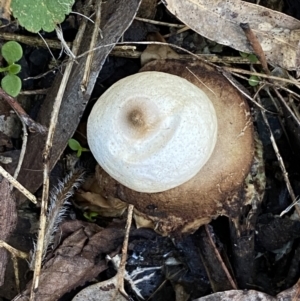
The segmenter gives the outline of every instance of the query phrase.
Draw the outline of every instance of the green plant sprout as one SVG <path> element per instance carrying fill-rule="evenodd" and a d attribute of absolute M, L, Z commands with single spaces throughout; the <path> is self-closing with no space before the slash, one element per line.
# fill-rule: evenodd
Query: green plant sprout
<path fill-rule="evenodd" d="M 253 87 L 257 86 L 258 85 L 260 81 L 258 77 L 254 75 L 252 75 L 248 80 L 249 85 Z"/>
<path fill-rule="evenodd" d="M 255 63 L 259 60 L 258 59 L 255 54 L 251 54 L 242 52 L 239 52 L 241 57 L 243 58 L 247 58 L 251 63 Z M 259 78 L 256 76 L 252 75 L 248 80 L 249 85 L 253 87 L 258 85 L 259 83 Z"/>
<path fill-rule="evenodd" d="M 90 150 L 89 149 L 82 147 L 78 141 L 72 138 L 68 140 L 68 144 L 70 148 L 74 151 L 77 151 L 77 157 L 80 157 L 82 153 L 82 152 L 86 152 Z"/>
<path fill-rule="evenodd" d="M 255 54 L 251 54 L 242 52 L 239 52 L 241 57 L 244 58 L 248 58 L 248 59 L 251 63 L 255 63 L 259 60 L 258 59 Z"/>
<path fill-rule="evenodd" d="M 97 212 L 91 211 L 87 211 L 83 213 L 83 215 L 87 220 L 91 222 L 95 222 L 96 221 L 96 217 L 100 216 L 99 215 Z"/>
<path fill-rule="evenodd" d="M 13 41 L 9 41 L 3 45 L 1 49 L 1 53 L 8 65 L 5 67 L 0 67 L 0 72 L 5 72 L 6 74 L 1 81 L 1 86 L 4 91 L 12 97 L 16 97 L 19 93 L 22 87 L 22 82 L 20 78 L 16 75 L 21 71 L 21 66 L 15 63 L 20 60 L 23 54 L 22 46 L 17 42 Z"/>

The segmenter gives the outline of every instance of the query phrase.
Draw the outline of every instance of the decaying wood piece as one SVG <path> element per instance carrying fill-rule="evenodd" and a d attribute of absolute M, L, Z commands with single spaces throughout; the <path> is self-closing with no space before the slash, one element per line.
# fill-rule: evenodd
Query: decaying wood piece
<path fill-rule="evenodd" d="M 16 207 L 15 200 L 12 194 L 11 189 L 10 183 L 4 178 L 0 184 L 1 205 L 0 206 L 0 240 L 5 241 L 7 240 L 14 229 L 16 225 L 17 217 Z M 7 256 L 7 252 L 4 248 L 0 248 L 0 286 L 2 286 L 4 282 L 4 278 L 7 261 L 8 257 Z"/>

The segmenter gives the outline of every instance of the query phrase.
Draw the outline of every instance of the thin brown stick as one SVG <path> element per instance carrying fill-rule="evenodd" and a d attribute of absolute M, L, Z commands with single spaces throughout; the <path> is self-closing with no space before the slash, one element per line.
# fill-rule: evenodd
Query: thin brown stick
<path fill-rule="evenodd" d="M 238 289 L 236 284 L 226 266 L 215 244 L 211 236 L 210 232 L 208 228 L 208 225 L 205 225 L 205 230 L 210 243 L 213 248 L 215 255 L 217 258 L 222 267 L 223 270 L 227 278 L 233 289 Z"/>
<path fill-rule="evenodd" d="M 0 32 L 0 39 L 6 40 L 10 41 L 11 40 L 17 41 L 24 44 L 31 46 L 37 47 L 41 47 L 45 48 L 46 47 L 45 43 L 52 49 L 61 49 L 61 42 L 58 40 L 48 39 L 44 39 L 44 41 L 40 38 L 39 37 L 29 36 L 20 35 L 6 32 Z M 67 43 L 70 48 L 72 43 L 68 42 Z"/>
<path fill-rule="evenodd" d="M 281 156 L 277 145 L 272 131 L 268 120 L 266 114 L 266 112 L 262 110 L 261 112 L 264 122 L 267 127 L 269 131 L 270 137 L 271 142 L 282 172 L 287 188 L 292 200 L 292 202 L 295 202 L 296 201 L 296 197 L 294 193 L 293 189 L 289 180 L 287 171 L 284 164 L 283 160 Z M 296 210 L 300 217 L 300 210 L 299 206 L 295 206 Z M 260 98 L 258 94 L 257 96 L 258 102 L 261 104 Z"/>
<path fill-rule="evenodd" d="M 16 180 L 18 176 L 22 165 L 23 163 L 24 158 L 26 150 L 28 137 L 27 128 L 25 123 L 22 118 L 20 118 L 22 125 L 23 134 L 22 141 L 22 145 L 20 154 L 17 166 L 14 173 L 14 177 Z"/>
<path fill-rule="evenodd" d="M 128 208 L 127 219 L 125 229 L 125 234 L 122 249 L 122 255 L 118 272 L 118 276 L 119 290 L 122 294 L 126 296 L 127 295 L 124 289 L 124 279 L 126 271 L 125 267 L 126 267 L 127 254 L 128 246 L 129 236 L 132 220 L 134 206 L 129 204 Z"/>
<path fill-rule="evenodd" d="M 45 42 L 48 44 L 49 48 L 54 49 L 61 49 L 61 42 L 57 40 L 49 39 L 44 39 L 44 41 L 39 38 L 35 37 L 31 37 L 13 34 L 12 33 L 0 32 L 0 38 L 6 40 L 15 40 L 27 45 L 42 47 L 46 47 Z M 244 58 L 240 56 L 235 57 L 229 56 L 219 56 L 212 54 L 198 54 L 196 55 L 203 58 L 203 59 L 213 63 L 236 64 L 249 64 L 251 63 L 248 58 Z M 134 58 L 139 59 L 142 52 L 136 50 L 136 46 L 122 45 L 116 45 L 114 47 L 109 55 L 114 56 L 129 58 Z M 47 89 L 40 89 L 42 90 L 26 91 L 21 91 L 20 94 L 28 95 L 35 94 L 45 94 L 47 91 Z M 190 55 L 180 54 L 180 59 L 194 59 L 195 57 Z M 27 79 L 36 79 L 41 77 L 53 71 L 51 70 L 40 76 L 30 77 Z M 70 42 L 66 42 L 69 47 L 73 44 Z M 257 62 L 253 64 L 260 64 L 260 62 Z M 148 44 L 152 44 L 149 41 Z"/>
<path fill-rule="evenodd" d="M 152 24 L 164 26 L 178 28 L 183 28 L 187 26 L 183 24 L 177 24 L 165 22 L 158 21 L 144 18 L 136 17 L 135 16 L 135 20 L 136 20 Z"/>
<path fill-rule="evenodd" d="M 241 23 L 240 25 L 253 49 L 254 52 L 260 61 L 262 65 L 263 70 L 267 75 L 267 81 L 272 82 L 270 75 L 271 74 L 269 70 L 266 58 L 262 48 L 256 36 L 251 29 L 248 23 Z M 270 137 L 271 142 L 274 150 L 282 172 L 283 176 L 285 182 L 293 204 L 296 200 L 296 197 L 294 193 L 293 189 L 289 180 L 288 174 L 281 156 L 277 145 L 272 131 L 268 120 L 266 114 L 265 110 L 262 110 L 261 112 L 264 122 L 267 127 L 269 131 Z M 285 101 L 281 95 L 276 87 L 273 87 L 273 89 L 277 95 L 277 96 L 289 109 L 290 112 L 292 110 L 287 106 Z M 300 206 L 297 204 L 294 205 L 298 214 L 300 217 Z M 269 91 L 268 90 L 269 95 L 273 101 L 274 104 L 279 112 L 280 114 L 280 111 L 277 105 L 274 101 Z M 257 94 L 258 103 L 262 104 L 261 103 L 259 95 Z M 284 131 L 286 135 L 286 132 L 283 126 Z"/>
<path fill-rule="evenodd" d="M 16 249 L 11 246 L 4 241 L 0 240 L 0 247 L 2 247 L 6 249 L 6 250 L 12 254 L 14 254 L 16 257 L 27 260 L 29 258 L 29 254 L 22 251 Z"/>
<path fill-rule="evenodd" d="M 100 27 L 101 19 L 101 10 L 102 0 L 98 0 L 95 7 L 96 13 L 96 17 L 95 24 L 89 48 L 92 49 L 95 47 L 100 34 L 101 37 L 101 31 Z M 87 87 L 90 76 L 90 72 L 94 55 L 93 51 L 88 54 L 85 65 L 85 68 L 82 80 L 80 85 L 82 93 L 83 92 L 85 92 Z"/>
<path fill-rule="evenodd" d="M 36 131 L 42 134 L 44 134 L 47 132 L 47 128 L 31 119 L 20 105 L 14 98 L 9 95 L 1 88 L 0 89 L 0 97 L 2 97 L 14 110 L 18 115 L 24 122 L 28 127 L 31 132 L 36 132 Z"/>
<path fill-rule="evenodd" d="M 275 92 L 277 96 L 288 111 L 291 116 L 297 124 L 299 127 L 300 125 L 300 121 L 292 110 L 288 105 L 282 96 L 279 92 L 277 87 L 274 87 L 273 89 Z"/>
<path fill-rule="evenodd" d="M 270 75 L 270 73 L 265 55 L 260 43 L 259 42 L 256 36 L 250 27 L 251 26 L 247 23 L 240 23 L 240 26 L 244 32 L 255 54 L 261 63 L 262 67 L 264 71 L 267 75 Z"/>
<path fill-rule="evenodd" d="M 285 83 L 296 85 L 294 84 L 300 84 L 295 80 L 293 80 L 285 78 L 269 75 L 263 73 L 259 73 L 246 70 L 237 68 L 230 67 L 224 66 L 223 69 L 229 72 L 234 72 L 242 74 L 252 75 L 257 76 L 263 78 L 269 79 L 280 82 Z"/>
<path fill-rule="evenodd" d="M 42 95 L 47 94 L 48 90 L 47 87 L 46 89 L 42 89 L 30 90 L 25 90 L 20 92 L 19 94 L 22 95 Z"/>
<path fill-rule="evenodd" d="M 168 38 L 175 35 L 179 34 L 188 30 L 190 30 L 190 27 L 186 26 L 184 26 L 184 27 L 180 29 L 175 32 L 167 34 L 162 37 L 167 38 Z"/>
<path fill-rule="evenodd" d="M 19 276 L 18 259 L 19 258 L 27 260 L 29 258 L 29 254 L 16 249 L 11 246 L 4 241 L 0 240 L 0 247 L 4 248 L 10 253 L 13 264 L 14 271 L 15 277 L 16 286 L 18 291 L 19 294 L 20 292 L 20 280 Z"/>

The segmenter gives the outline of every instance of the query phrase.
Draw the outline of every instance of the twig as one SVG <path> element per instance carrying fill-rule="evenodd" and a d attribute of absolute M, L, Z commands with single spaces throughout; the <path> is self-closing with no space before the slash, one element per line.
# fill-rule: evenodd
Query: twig
<path fill-rule="evenodd" d="M 73 59 L 74 60 L 75 60 L 75 56 L 69 47 L 69 46 L 64 39 L 62 30 L 57 26 L 55 28 L 56 34 L 58 38 L 61 42 L 62 47 L 67 55 Z"/>
<path fill-rule="evenodd" d="M 11 40 L 17 41 L 24 44 L 31 46 L 38 47 L 48 47 L 46 46 L 47 44 L 49 48 L 54 49 L 61 49 L 61 42 L 57 40 L 49 39 L 45 39 L 41 40 L 41 38 L 30 36 L 19 35 L 11 33 L 5 32 L 0 32 L 0 39 L 6 40 L 10 41 Z M 69 42 L 65 42 L 67 43 L 69 47 L 71 47 L 71 43 Z"/>
<path fill-rule="evenodd" d="M 0 174 L 4 177 L 17 189 L 23 194 L 30 200 L 35 204 L 37 204 L 37 201 L 35 196 L 31 193 L 23 186 L 13 177 L 1 166 L 0 167 Z"/>
<path fill-rule="evenodd" d="M 158 21 L 144 18 L 136 17 L 135 16 L 135 20 L 136 20 L 152 24 L 164 26 L 178 28 L 183 28 L 187 26 L 182 24 L 177 24 L 165 22 Z"/>
<path fill-rule="evenodd" d="M 240 91 L 241 94 L 243 95 L 257 106 L 262 110 L 266 111 L 264 110 L 266 109 L 257 102 L 250 96 L 248 91 L 237 81 L 233 77 L 229 72 L 222 70 L 224 69 L 220 67 L 219 70 L 222 74 L 232 85 L 233 86 Z"/>
<path fill-rule="evenodd" d="M 5 242 L 1 240 L 0 241 L 0 247 L 2 247 L 6 249 L 6 250 L 12 254 L 13 254 L 17 257 L 22 259 L 26 259 L 25 260 L 29 258 L 29 254 L 16 249 L 11 246 Z"/>
<path fill-rule="evenodd" d="M 296 198 L 293 189 L 289 180 L 288 175 L 283 160 L 281 156 L 274 137 L 268 120 L 266 114 L 266 113 L 263 109 L 261 112 L 264 121 L 269 131 L 270 135 L 270 139 L 278 161 L 289 193 L 291 197 L 293 203 L 295 203 L 295 207 L 298 214 L 300 217 L 300 206 L 296 202 Z M 272 80 L 270 76 L 270 73 L 265 55 L 261 46 L 257 38 L 251 29 L 248 23 L 240 24 L 240 25 L 244 32 L 256 55 L 260 61 L 262 65 L 263 70 L 268 75 L 267 80 L 271 82 Z M 276 87 L 273 87 L 274 90 L 280 100 L 285 104 L 285 102 L 283 98 Z M 258 102 L 261 104 L 259 95 L 257 95 Z M 274 104 L 276 106 L 275 101 Z M 270 97 L 270 92 L 269 95 Z M 285 130 L 284 131 L 286 134 Z"/>
<path fill-rule="evenodd" d="M 16 258 L 19 258 L 27 260 L 29 256 L 29 254 L 16 249 L 11 246 L 4 241 L 0 240 L 0 247 L 5 248 L 11 255 L 12 260 L 14 269 L 15 278 L 16 286 L 19 294 L 20 292 L 20 280 L 19 276 L 18 259 Z"/>
<path fill-rule="evenodd" d="M 48 90 L 47 88 L 43 89 L 29 90 L 27 90 L 22 91 L 18 94 L 23 95 L 40 95 L 47 94 Z"/>
<path fill-rule="evenodd" d="M 124 276 L 126 272 L 125 266 L 126 268 L 127 252 L 128 246 L 129 236 L 132 220 L 134 206 L 133 205 L 129 205 L 128 208 L 127 218 L 125 230 L 125 234 L 122 249 L 122 255 L 120 264 L 118 272 L 118 277 L 119 287 L 120 293 L 126 296 L 127 295 L 124 289 Z"/>
<path fill-rule="evenodd" d="M 170 33 L 163 36 L 164 38 L 168 38 L 175 35 L 179 34 L 188 30 L 190 30 L 190 27 L 186 26 L 184 26 L 184 27 L 180 29 L 175 32 Z"/>
<path fill-rule="evenodd" d="M 99 35 L 101 32 L 100 26 L 101 22 L 101 10 L 102 0 L 98 0 L 95 7 L 96 13 L 96 17 L 95 24 L 90 44 L 89 48 L 92 49 L 94 48 L 97 42 Z M 85 65 L 85 68 L 82 80 L 80 85 L 82 93 L 83 92 L 85 92 L 90 77 L 90 73 L 93 59 L 94 55 L 93 51 L 88 54 Z"/>
<path fill-rule="evenodd" d="M 264 89 L 267 93 L 269 97 L 272 101 L 272 102 L 276 109 L 279 115 L 279 118 L 278 118 L 282 129 L 289 145 L 292 150 L 292 148 L 291 143 L 287 132 L 285 128 L 283 119 L 284 115 L 281 107 L 276 101 L 270 91 L 269 86 L 265 86 Z"/>
<path fill-rule="evenodd" d="M 0 31 L 0 38 L 6 40 L 15 40 L 27 45 L 42 47 L 46 47 L 45 42 L 52 49 L 61 49 L 61 42 L 57 40 L 49 39 L 44 39 L 44 42 L 39 38 L 34 37 L 30 37 L 3 32 L 2 34 Z M 204 60 L 214 63 L 235 64 L 249 64 L 251 63 L 248 58 L 244 58 L 239 56 L 235 57 L 229 56 L 218 56 L 214 54 L 196 54 Z M 136 46 L 122 45 L 116 45 L 112 50 L 109 55 L 114 56 L 129 58 L 134 58 L 139 59 L 142 52 L 136 50 Z M 32 91 L 21 91 L 20 94 L 28 95 L 35 94 L 42 94 L 46 93 L 46 90 L 36 90 Z M 195 58 L 195 54 L 194 56 L 182 54 L 179 54 L 180 59 L 191 59 Z M 37 79 L 41 77 L 40 75 L 33 77 L 29 77 L 26 79 Z M 69 47 L 73 46 L 71 42 L 66 42 Z M 43 76 L 53 71 L 53 69 L 43 74 Z M 253 64 L 260 64 L 260 62 L 257 62 Z M 144 42 L 150 44 L 153 42 Z M 171 46 L 173 44 L 167 44 Z"/>
<path fill-rule="evenodd" d="M 277 96 L 280 100 L 281 102 L 285 107 L 291 116 L 297 124 L 299 127 L 300 125 L 300 121 L 289 106 L 288 105 L 282 96 L 279 92 L 277 87 L 273 87 L 273 89 L 275 92 Z"/>
<path fill-rule="evenodd" d="M 2 97 L 14 110 L 18 115 L 24 122 L 28 127 L 30 131 L 35 132 L 37 131 L 38 132 L 42 134 L 44 134 L 47 132 L 47 128 L 31 119 L 20 105 L 14 98 L 9 95 L 1 88 L 0 89 L 0 97 Z"/>
<path fill-rule="evenodd" d="M 39 280 L 41 271 L 42 259 L 44 244 L 44 239 L 46 227 L 47 202 L 49 194 L 49 185 L 50 163 L 50 153 L 54 134 L 57 123 L 58 115 L 63 97 L 64 92 L 66 87 L 69 76 L 75 60 L 70 59 L 66 67 L 64 75 L 58 92 L 54 103 L 50 121 L 49 129 L 46 142 L 45 147 L 43 154 L 43 192 L 41 205 L 40 222 L 36 252 L 36 258 L 35 262 L 33 279 L 31 289 L 30 297 L 30 301 L 35 301 L 35 297 L 39 284 Z M 87 22 L 87 20 L 83 19 L 80 26 L 73 45 L 72 50 L 73 54 L 76 56 L 78 52 L 80 44 L 83 38 Z M 86 7 L 90 7 L 92 1 L 91 0 L 87 3 Z"/>
<path fill-rule="evenodd" d="M 265 55 L 263 50 L 256 36 L 250 27 L 248 23 L 240 23 L 240 26 L 244 32 L 255 54 L 261 63 L 262 67 L 264 71 L 267 75 L 270 75 L 270 73 Z"/>
<path fill-rule="evenodd" d="M 223 270 L 227 278 L 233 289 L 237 289 L 237 286 L 229 272 L 214 242 L 211 236 L 211 234 L 209 230 L 208 225 L 205 225 L 205 231 L 207 236 L 210 243 L 213 248 L 215 255 L 217 258 L 222 267 Z"/>
<path fill-rule="evenodd" d="M 285 209 L 281 212 L 279 216 L 281 217 L 285 214 L 289 212 L 294 206 L 299 205 L 300 199 L 298 196 L 296 199 L 296 200 Z"/>
<path fill-rule="evenodd" d="M 20 154 L 17 166 L 14 173 L 14 177 L 16 180 L 18 176 L 22 165 L 23 163 L 24 158 L 26 150 L 27 145 L 28 135 L 26 125 L 22 118 L 20 118 L 22 125 L 23 134 L 22 141 L 22 145 Z"/>
<path fill-rule="evenodd" d="M 298 82 L 294 80 L 289 79 L 275 76 L 269 75 L 263 73 L 259 73 L 246 70 L 237 68 L 229 67 L 224 66 L 223 69 L 229 72 L 234 72 L 242 74 L 252 75 L 260 77 L 277 81 L 285 83 L 294 84 L 292 85 L 298 84 Z"/>

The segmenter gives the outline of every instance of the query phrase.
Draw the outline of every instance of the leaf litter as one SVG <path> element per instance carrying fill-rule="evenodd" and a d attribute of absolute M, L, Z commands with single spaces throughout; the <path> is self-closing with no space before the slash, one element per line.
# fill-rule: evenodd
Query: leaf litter
<path fill-rule="evenodd" d="M 256 34 L 270 64 L 277 64 L 291 70 L 298 69 L 296 56 L 297 50 L 297 43 L 294 43 L 300 35 L 298 32 L 300 22 L 297 20 L 280 13 L 252 4 L 241 1 L 210 1 L 208 4 L 200 0 L 179 1 L 165 0 L 167 7 L 171 11 L 174 7 L 182 5 L 179 11 L 174 10 L 174 14 L 191 28 L 204 36 L 209 38 L 209 34 L 214 35 L 211 39 L 228 46 L 246 52 L 252 52 L 252 49 L 240 28 L 240 23 L 249 23 L 251 28 Z M 115 289 L 118 286 L 113 277 L 110 281 L 100 284 L 100 288 L 106 283 L 115 285 Z M 233 297 L 232 292 L 218 294 L 222 299 L 229 294 L 229 299 Z M 261 293 L 256 292 L 250 293 L 246 297 L 260 297 Z M 299 297 L 299 287 L 296 284 L 294 288 L 298 291 L 295 295 L 288 295 L 294 297 Z M 244 292 L 239 291 L 235 291 L 236 295 L 245 296 Z M 194 22 L 192 11 L 197 16 L 198 20 Z M 198 22 L 202 28 L 196 30 Z M 204 297 L 198 300 L 218 300 L 216 299 L 204 299 Z M 211 33 L 206 27 L 210 27 L 211 31 L 216 30 Z M 186 5 L 193 5 L 192 10 Z M 184 17 L 191 20 L 184 21 Z M 222 26 L 223 31 L 219 30 Z M 199 22 L 199 19 L 205 21 Z M 287 52 L 283 54 L 279 52 Z M 279 26 L 284 25 L 284 28 Z"/>
<path fill-rule="evenodd" d="M 297 56 L 298 42 L 300 38 L 300 21 L 285 14 L 266 8 L 262 6 L 238 0 L 215 0 L 211 1 L 201 0 L 189 0 L 185 1 L 179 0 L 166 0 L 165 3 L 168 10 L 189 27 L 201 35 L 216 42 L 246 53 L 252 53 L 252 49 L 243 31 L 240 27 L 240 23 L 248 23 L 257 36 L 269 63 L 274 65 L 278 65 L 289 70 L 295 70 L 300 66 L 297 66 Z"/>

